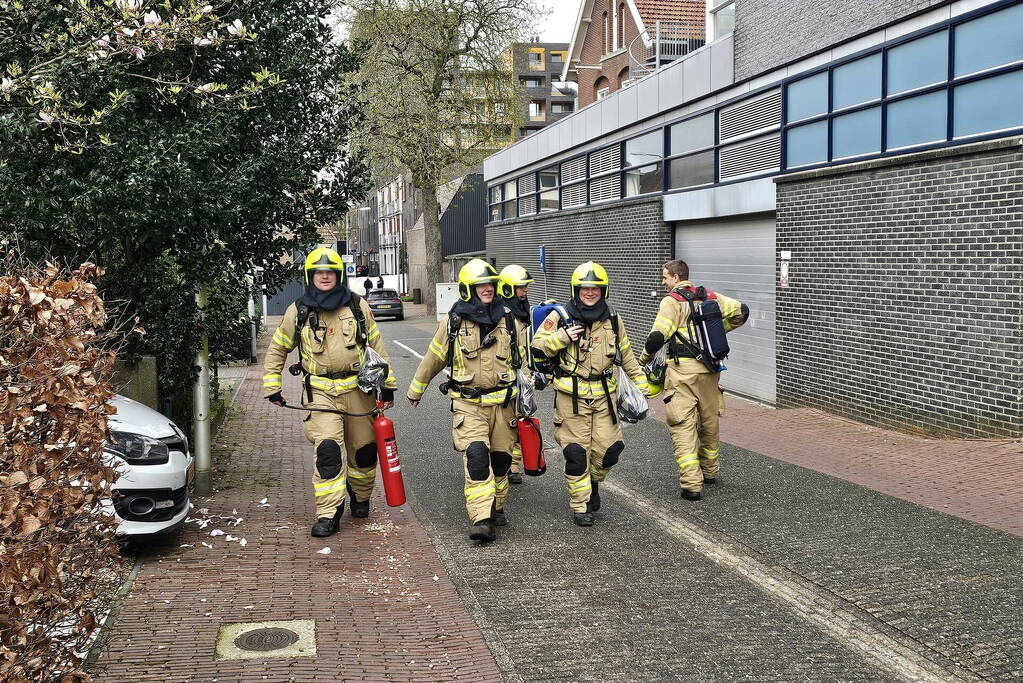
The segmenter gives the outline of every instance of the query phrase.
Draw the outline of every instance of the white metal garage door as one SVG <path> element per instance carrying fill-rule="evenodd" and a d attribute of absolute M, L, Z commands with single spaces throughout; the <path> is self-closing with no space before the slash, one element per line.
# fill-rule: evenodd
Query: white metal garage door
<path fill-rule="evenodd" d="M 676 257 L 686 261 L 690 268 L 691 279 L 697 284 L 736 298 L 750 307 L 750 319 L 743 327 L 729 334 L 730 355 L 726 362 L 727 370 L 722 373 L 721 385 L 729 390 L 773 404 L 776 398 L 775 351 L 775 217 L 758 217 L 679 222 L 675 224 L 675 241 Z"/>

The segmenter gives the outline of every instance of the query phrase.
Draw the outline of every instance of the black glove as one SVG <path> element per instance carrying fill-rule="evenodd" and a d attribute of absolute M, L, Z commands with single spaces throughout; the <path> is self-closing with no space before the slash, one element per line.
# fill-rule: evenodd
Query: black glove
<path fill-rule="evenodd" d="M 394 401 L 395 390 L 387 388 L 380 388 L 379 393 L 380 397 L 380 401 L 384 403 L 390 403 Z"/>
<path fill-rule="evenodd" d="M 271 403 L 282 407 L 287 404 L 282 395 L 281 391 L 279 391 L 267 397 L 267 400 Z"/>

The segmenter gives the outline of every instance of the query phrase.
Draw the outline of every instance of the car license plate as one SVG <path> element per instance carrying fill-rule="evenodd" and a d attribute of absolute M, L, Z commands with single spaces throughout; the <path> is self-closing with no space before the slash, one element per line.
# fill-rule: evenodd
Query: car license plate
<path fill-rule="evenodd" d="M 187 479 L 186 483 L 189 487 L 193 484 L 195 473 L 195 465 L 194 460 L 189 466 L 187 470 Z"/>
<path fill-rule="evenodd" d="M 387 309 L 392 308 L 393 306 L 389 304 L 382 304 L 378 306 L 380 307 L 378 308 Z"/>

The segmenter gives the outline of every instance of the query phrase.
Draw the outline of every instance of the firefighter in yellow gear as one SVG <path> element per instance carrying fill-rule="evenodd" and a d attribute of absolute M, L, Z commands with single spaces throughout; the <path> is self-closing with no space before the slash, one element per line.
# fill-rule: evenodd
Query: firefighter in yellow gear
<path fill-rule="evenodd" d="M 681 294 L 697 291 L 689 276 L 689 267 L 683 260 L 673 260 L 663 264 L 662 283 L 668 293 L 661 301 L 658 313 L 640 358 L 641 364 L 658 352 L 665 343 L 669 344 L 667 370 L 663 393 L 667 426 L 673 442 L 675 458 L 678 465 L 681 496 L 688 500 L 701 500 L 704 484 L 716 484 L 719 471 L 719 417 L 724 413 L 724 397 L 719 385 L 720 373 L 696 358 L 699 354 L 698 342 L 690 326 L 691 306 Z M 717 292 L 710 292 L 706 295 L 715 299 L 721 311 L 724 330 L 729 332 L 743 325 L 749 316 L 749 309 L 745 304 Z"/>
<path fill-rule="evenodd" d="M 460 269 L 458 284 L 459 300 L 440 324 L 408 390 L 407 397 L 413 407 L 417 406 L 432 379 L 447 366 L 451 376 L 441 384 L 441 390 L 451 398 L 453 444 L 463 457 L 465 503 L 470 522 L 469 537 L 480 544 L 496 539 L 496 527 L 507 523 L 504 507 L 508 494 L 508 477 L 515 438 L 513 425 L 517 392 L 515 373 L 520 361 L 516 331 L 512 316 L 496 295 L 497 272 L 488 262 L 474 258 Z"/>
<path fill-rule="evenodd" d="M 571 300 L 565 307 L 571 320 L 562 320 L 558 311 L 552 311 L 537 330 L 531 345 L 535 356 L 554 360 L 555 414 L 555 437 L 565 456 L 565 476 L 575 523 L 580 526 L 592 526 L 595 512 L 600 509 L 599 484 L 618 461 L 625 447 L 615 405 L 616 379 L 613 366 L 620 364 L 625 373 L 646 393 L 647 383 L 642 369 L 636 358 L 622 320 L 607 302 L 609 280 L 606 270 L 596 262 L 587 262 L 576 268 L 571 277 Z"/>
<path fill-rule="evenodd" d="M 302 407 L 341 412 L 308 412 L 304 418 L 305 435 L 314 446 L 315 465 L 312 481 L 317 519 L 310 532 L 317 537 L 330 536 L 338 530 L 347 497 L 351 498 L 351 514 L 355 517 L 367 517 L 376 474 L 377 456 L 373 419 L 377 396 L 358 389 L 358 373 L 365 360 L 367 346 L 371 347 L 388 362 L 388 375 L 378 393 L 384 408 L 392 407 L 396 382 L 380 331 L 366 301 L 349 290 L 343 259 L 333 250 L 321 247 L 307 255 L 304 266 L 305 293 L 289 306 L 269 345 L 264 362 L 263 388 L 265 397 L 272 403 L 283 406 L 286 402 L 282 393 L 282 374 L 289 352 L 298 347 L 300 358 L 293 370 L 303 375 Z"/>
<path fill-rule="evenodd" d="M 529 345 L 531 334 L 531 315 L 528 297 L 528 286 L 535 280 L 524 267 L 516 264 L 509 264 L 500 271 L 498 285 L 498 294 L 505 306 L 511 311 L 516 327 L 520 357 L 525 367 L 529 352 Z M 511 484 L 522 484 L 523 461 L 521 448 L 515 431 L 516 441 L 512 451 L 512 464 L 508 479 Z"/>

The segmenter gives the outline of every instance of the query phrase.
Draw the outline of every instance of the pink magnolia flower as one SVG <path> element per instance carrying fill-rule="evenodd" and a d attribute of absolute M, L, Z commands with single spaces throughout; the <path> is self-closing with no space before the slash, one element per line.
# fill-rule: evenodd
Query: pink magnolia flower
<path fill-rule="evenodd" d="M 154 27 L 158 26 L 161 22 L 161 18 L 155 10 L 151 10 L 145 14 L 143 18 L 144 22 L 147 26 Z"/>
<path fill-rule="evenodd" d="M 145 56 L 145 52 L 143 48 L 139 46 L 132 46 L 128 48 L 128 52 L 134 56 L 137 60 L 142 61 Z"/>

